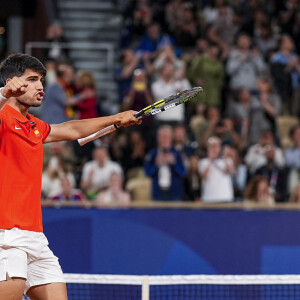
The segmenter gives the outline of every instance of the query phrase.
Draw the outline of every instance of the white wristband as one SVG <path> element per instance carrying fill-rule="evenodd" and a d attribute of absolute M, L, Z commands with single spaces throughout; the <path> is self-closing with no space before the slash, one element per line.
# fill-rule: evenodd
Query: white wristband
<path fill-rule="evenodd" d="M 0 101 L 2 100 L 6 100 L 9 99 L 3 96 L 1 91 L 3 88 L 4 87 L 0 88 Z"/>

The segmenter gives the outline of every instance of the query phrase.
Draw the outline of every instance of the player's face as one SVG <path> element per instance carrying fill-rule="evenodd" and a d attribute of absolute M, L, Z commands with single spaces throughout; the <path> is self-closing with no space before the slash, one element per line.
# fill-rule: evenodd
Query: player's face
<path fill-rule="evenodd" d="M 42 83 L 43 79 L 44 79 L 42 75 L 32 70 L 28 69 L 20 78 L 25 81 L 28 85 L 26 89 L 26 93 L 21 96 L 17 97 L 17 100 L 24 105 L 29 106 L 36 107 L 41 106 L 44 95 L 44 89 Z"/>

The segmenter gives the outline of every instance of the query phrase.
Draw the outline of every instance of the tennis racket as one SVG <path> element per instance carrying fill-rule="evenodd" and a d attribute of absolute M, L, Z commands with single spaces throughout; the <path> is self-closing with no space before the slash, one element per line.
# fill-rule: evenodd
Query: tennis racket
<path fill-rule="evenodd" d="M 200 87 L 194 87 L 194 88 L 180 92 L 174 95 L 169 96 L 154 103 L 144 108 L 135 114 L 134 116 L 139 119 L 142 119 L 149 116 L 155 115 L 161 112 L 171 109 L 192 99 L 199 95 L 204 90 Z M 98 138 L 110 133 L 119 128 L 115 123 L 111 125 L 106 127 L 99 131 L 84 138 L 78 139 L 78 143 L 82 146 L 87 143 Z"/>

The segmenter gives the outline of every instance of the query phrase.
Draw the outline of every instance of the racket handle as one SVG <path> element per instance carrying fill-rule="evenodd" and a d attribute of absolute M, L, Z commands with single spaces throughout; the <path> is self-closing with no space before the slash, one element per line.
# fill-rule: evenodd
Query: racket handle
<path fill-rule="evenodd" d="M 114 124 L 109 126 L 108 126 L 97 132 L 86 137 L 78 139 L 78 143 L 82 146 L 91 141 L 103 136 L 116 130 L 118 127 L 118 126 Z"/>

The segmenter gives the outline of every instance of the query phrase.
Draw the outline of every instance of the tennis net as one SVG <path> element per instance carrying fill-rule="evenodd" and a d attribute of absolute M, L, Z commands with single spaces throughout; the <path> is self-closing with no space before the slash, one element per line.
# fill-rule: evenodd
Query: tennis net
<path fill-rule="evenodd" d="M 65 274 L 67 284 L 69 300 L 189 300 L 247 300 L 279 300 L 300 299 L 300 275 L 200 275 L 142 276 L 108 275 Z M 25 297 L 22 299 L 30 299 Z"/>

